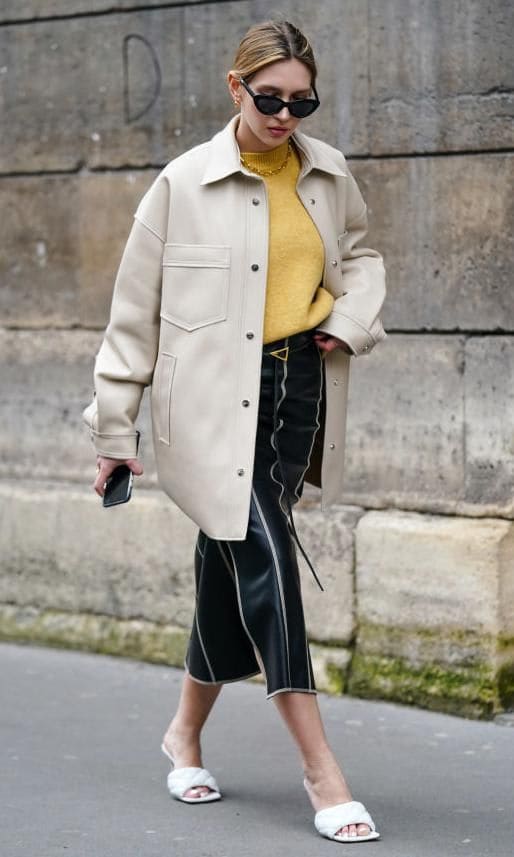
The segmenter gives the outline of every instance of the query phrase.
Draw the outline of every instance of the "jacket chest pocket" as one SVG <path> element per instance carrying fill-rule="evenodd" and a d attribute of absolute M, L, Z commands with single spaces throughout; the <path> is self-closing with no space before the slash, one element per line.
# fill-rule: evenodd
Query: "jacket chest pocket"
<path fill-rule="evenodd" d="M 223 321 L 227 318 L 230 272 L 230 247 L 221 245 L 193 245 L 168 243 L 164 246 L 161 317 L 170 323 L 188 331 Z"/>

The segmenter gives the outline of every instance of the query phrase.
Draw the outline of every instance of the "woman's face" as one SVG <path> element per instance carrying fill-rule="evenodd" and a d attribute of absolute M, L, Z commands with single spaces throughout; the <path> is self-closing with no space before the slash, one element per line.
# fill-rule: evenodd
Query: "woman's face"
<path fill-rule="evenodd" d="M 273 149 L 289 138 L 302 120 L 293 117 L 285 106 L 278 114 L 270 116 L 260 113 L 255 106 L 252 98 L 239 81 L 229 72 L 229 86 L 232 97 L 240 102 L 241 112 L 239 124 L 235 135 L 241 151 L 264 151 Z M 312 97 L 311 74 L 306 65 L 295 58 L 275 62 L 258 71 L 248 83 L 254 93 L 276 95 L 285 101 L 301 98 Z"/>

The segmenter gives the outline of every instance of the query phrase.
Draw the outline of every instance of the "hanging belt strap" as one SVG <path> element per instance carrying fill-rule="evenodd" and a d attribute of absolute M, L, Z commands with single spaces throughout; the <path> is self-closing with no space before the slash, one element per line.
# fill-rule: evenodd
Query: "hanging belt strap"
<path fill-rule="evenodd" d="M 274 370 L 274 396 L 273 419 L 275 446 L 283 487 L 287 505 L 289 518 L 288 522 L 292 533 L 297 544 L 313 575 L 320 589 L 325 591 L 309 558 L 300 541 L 294 524 L 292 507 L 279 449 L 278 436 L 278 413 L 279 385 L 279 379 L 278 370 L 279 360 L 285 362 L 288 357 L 279 357 L 275 353 Z M 268 353 L 273 354 L 273 352 Z"/>

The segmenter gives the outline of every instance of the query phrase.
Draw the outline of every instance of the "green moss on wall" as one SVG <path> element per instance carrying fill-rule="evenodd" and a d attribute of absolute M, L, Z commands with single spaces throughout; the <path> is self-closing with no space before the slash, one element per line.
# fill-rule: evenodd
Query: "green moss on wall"
<path fill-rule="evenodd" d="M 403 659 L 355 653 L 352 662 L 348 685 L 348 692 L 359 697 L 384 699 L 477 719 L 488 719 L 502 710 L 497 682 L 490 664 L 476 665 L 472 667 L 458 667 L 433 663 L 416 668 Z"/>
<path fill-rule="evenodd" d="M 142 620 L 124 620 L 105 615 L 68 613 L 64 611 L 40 610 L 36 608 L 3 605 L 0 611 L 0 638 L 5 640 L 36 643 L 65 648 L 74 648 L 106 654 L 130 657 L 141 660 L 182 667 L 190 634 L 183 629 Z"/>
<path fill-rule="evenodd" d="M 335 664 L 327 660 L 325 667 L 325 671 L 327 679 L 327 692 L 336 695 L 341 695 L 345 690 L 345 680 L 346 670 Z"/>
<path fill-rule="evenodd" d="M 345 693 L 365 698 L 384 699 L 477 719 L 488 719 L 514 705 L 514 647 L 512 639 L 499 641 L 487 636 L 458 630 L 393 629 L 361 624 L 355 648 L 349 664 L 350 654 L 347 648 L 345 658 L 341 660 L 341 649 L 323 646 L 319 654 L 323 662 L 323 691 L 338 695 Z M 189 637 L 189 630 L 138 619 L 119 619 L 113 616 L 45 610 L 30 606 L 0 605 L 0 639 L 79 649 L 133 658 L 182 668 Z"/>
<path fill-rule="evenodd" d="M 505 709 L 514 709 L 514 663 L 510 663 L 501 667 L 498 674 L 498 689 L 501 702 Z"/>

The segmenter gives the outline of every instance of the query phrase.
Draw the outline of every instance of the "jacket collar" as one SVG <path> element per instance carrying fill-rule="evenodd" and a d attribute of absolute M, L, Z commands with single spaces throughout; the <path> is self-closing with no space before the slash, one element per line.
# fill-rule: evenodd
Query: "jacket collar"
<path fill-rule="evenodd" d="M 243 172 L 240 160 L 240 152 L 235 133 L 239 119 L 239 114 L 231 118 L 227 125 L 212 138 L 208 150 L 208 157 L 206 167 L 200 184 L 205 185 L 222 179 L 236 172 Z M 299 149 L 302 156 L 302 161 L 305 165 L 304 175 L 314 169 L 320 170 L 338 176 L 347 176 L 346 172 L 335 164 L 322 147 L 317 145 L 318 141 L 296 130 L 292 136 Z"/>

